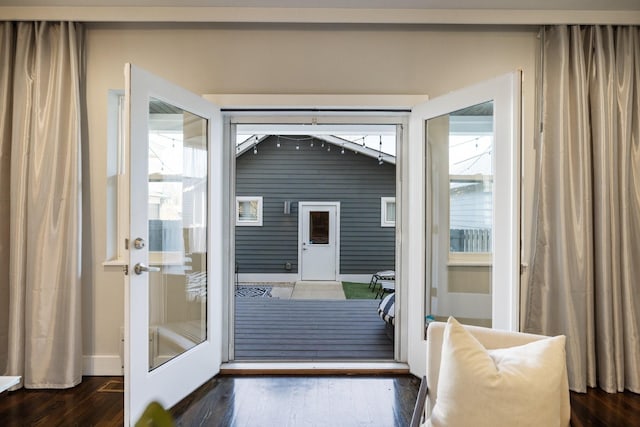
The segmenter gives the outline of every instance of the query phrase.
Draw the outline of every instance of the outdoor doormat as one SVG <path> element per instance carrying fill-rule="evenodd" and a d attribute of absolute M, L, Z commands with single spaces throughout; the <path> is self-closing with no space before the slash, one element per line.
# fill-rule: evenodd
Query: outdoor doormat
<path fill-rule="evenodd" d="M 235 296 L 238 297 L 268 297 L 268 298 L 272 297 L 271 293 L 272 287 L 268 286 L 259 286 L 241 285 L 237 285 L 235 289 Z"/>

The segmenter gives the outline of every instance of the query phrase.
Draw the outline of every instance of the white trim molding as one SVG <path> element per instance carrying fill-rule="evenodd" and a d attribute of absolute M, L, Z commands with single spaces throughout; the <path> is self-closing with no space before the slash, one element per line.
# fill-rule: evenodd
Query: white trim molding
<path fill-rule="evenodd" d="M 90 376 L 120 376 L 124 374 L 123 369 L 123 362 L 120 355 L 85 355 L 83 358 L 83 375 Z"/>

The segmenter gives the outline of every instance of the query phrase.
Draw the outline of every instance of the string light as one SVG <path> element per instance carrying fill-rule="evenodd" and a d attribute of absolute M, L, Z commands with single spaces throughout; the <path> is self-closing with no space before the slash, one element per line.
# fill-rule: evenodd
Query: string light
<path fill-rule="evenodd" d="M 345 153 L 344 144 L 342 145 L 341 154 L 344 154 Z"/>
<path fill-rule="evenodd" d="M 278 148 L 280 148 L 281 144 L 280 143 L 280 137 L 278 134 L 276 146 Z"/>

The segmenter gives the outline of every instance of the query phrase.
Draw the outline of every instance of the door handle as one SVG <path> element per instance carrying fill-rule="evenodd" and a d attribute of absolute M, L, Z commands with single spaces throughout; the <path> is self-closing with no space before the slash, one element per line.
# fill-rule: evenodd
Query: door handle
<path fill-rule="evenodd" d="M 144 272 L 159 272 L 161 268 L 157 267 L 149 267 L 141 263 L 137 263 L 134 267 L 134 271 L 137 275 L 141 275 Z"/>

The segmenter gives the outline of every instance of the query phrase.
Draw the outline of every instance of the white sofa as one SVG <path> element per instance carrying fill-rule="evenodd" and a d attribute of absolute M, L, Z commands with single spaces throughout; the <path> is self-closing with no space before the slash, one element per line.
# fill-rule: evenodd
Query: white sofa
<path fill-rule="evenodd" d="M 439 378 L 441 363 L 441 355 L 445 330 L 447 323 L 443 322 L 433 322 L 429 324 L 427 335 L 427 371 L 426 376 L 428 387 L 428 392 L 426 406 L 426 416 L 428 420 L 437 401 Z M 464 329 L 477 339 L 480 344 L 488 350 L 509 348 L 520 346 L 540 340 L 550 338 L 545 336 L 514 332 L 509 332 L 487 328 L 463 325 Z M 560 402 L 558 415 L 556 420 L 559 426 L 568 426 L 570 419 L 570 406 L 568 382 L 567 378 L 566 363 L 563 357 L 561 369 L 557 363 L 556 364 L 560 380 L 557 393 L 553 394 L 552 398 Z M 464 408 L 464 402 L 460 402 L 460 409 Z M 562 350 L 564 354 L 564 341 L 562 341 Z M 549 399 L 549 395 L 541 398 Z M 496 405 L 501 404 L 496 401 Z"/>

